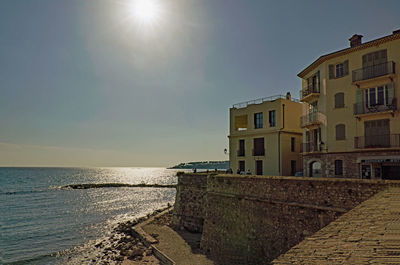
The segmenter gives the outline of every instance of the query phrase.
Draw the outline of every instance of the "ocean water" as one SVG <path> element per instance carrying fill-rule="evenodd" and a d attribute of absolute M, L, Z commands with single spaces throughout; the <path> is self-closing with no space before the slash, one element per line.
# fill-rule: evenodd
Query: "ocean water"
<path fill-rule="evenodd" d="M 132 188 L 128 187 L 75 190 L 63 189 L 59 187 L 71 184 L 87 183 L 170 184 L 176 184 L 176 170 L 161 168 L 0 168 L 0 264 L 59 264 L 80 263 L 81 258 L 88 257 L 87 250 L 99 238 L 111 233 L 113 227 L 119 222 L 130 220 L 145 215 L 175 202 L 175 188 Z"/>

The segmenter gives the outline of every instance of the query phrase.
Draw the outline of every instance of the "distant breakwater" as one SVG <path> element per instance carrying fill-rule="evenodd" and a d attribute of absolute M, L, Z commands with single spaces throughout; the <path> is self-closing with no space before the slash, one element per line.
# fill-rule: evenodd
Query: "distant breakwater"
<path fill-rule="evenodd" d="M 176 188 L 176 184 L 147 184 L 143 183 L 139 184 L 134 184 L 114 183 L 89 183 L 85 184 L 71 184 L 64 186 L 60 187 L 63 189 L 84 189 L 97 188 L 101 188 L 114 187 L 112 188 L 119 187 L 140 187 L 161 188 Z"/>

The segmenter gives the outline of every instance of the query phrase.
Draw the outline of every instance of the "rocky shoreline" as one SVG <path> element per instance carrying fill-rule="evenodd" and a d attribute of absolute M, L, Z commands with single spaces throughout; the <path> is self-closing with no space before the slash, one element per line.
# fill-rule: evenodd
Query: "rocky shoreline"
<path fill-rule="evenodd" d="M 156 265 L 160 264 L 159 260 L 153 255 L 152 249 L 143 242 L 141 240 L 134 228 L 136 225 L 140 224 L 161 213 L 173 207 L 169 204 L 164 208 L 156 210 L 152 213 L 140 218 L 120 223 L 113 229 L 110 235 L 98 240 L 86 251 L 89 253 L 82 258 L 79 263 L 91 264 L 110 265 L 119 265 L 117 264 L 130 265 L 147 264 Z M 157 224 L 170 225 L 173 213 L 169 212 L 154 219 L 152 222 Z M 72 257 L 67 257 L 66 262 L 73 264 L 78 262 L 73 262 Z M 156 238 L 158 235 L 151 235 Z"/>

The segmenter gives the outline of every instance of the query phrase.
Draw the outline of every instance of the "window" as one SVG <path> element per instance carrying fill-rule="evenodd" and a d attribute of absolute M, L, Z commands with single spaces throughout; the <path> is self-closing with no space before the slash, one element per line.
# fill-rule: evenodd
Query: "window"
<path fill-rule="evenodd" d="M 343 68 L 343 63 L 339 63 L 341 64 L 337 64 L 336 67 L 336 78 L 341 77 L 344 75 Z"/>
<path fill-rule="evenodd" d="M 273 111 L 269 111 L 269 123 L 270 127 L 275 127 L 276 125 L 276 119 L 275 110 L 271 110 Z"/>
<path fill-rule="evenodd" d="M 365 105 L 367 108 L 376 106 L 381 105 L 388 105 L 392 103 L 390 98 L 389 100 L 389 90 L 388 85 L 384 85 L 386 86 L 380 86 L 366 89 L 365 92 Z"/>
<path fill-rule="evenodd" d="M 335 175 L 340 176 L 344 175 L 343 174 L 343 160 L 335 160 Z"/>
<path fill-rule="evenodd" d="M 318 112 L 318 101 L 314 101 L 313 103 L 312 101 L 309 105 L 309 113 L 313 113 Z"/>
<path fill-rule="evenodd" d="M 344 106 L 344 93 L 339 93 L 335 94 L 335 108 L 343 108 Z"/>
<path fill-rule="evenodd" d="M 254 143 L 253 156 L 264 156 L 265 152 L 264 145 L 264 138 L 254 138 Z"/>
<path fill-rule="evenodd" d="M 343 77 L 349 74 L 349 69 L 348 60 L 345 61 L 337 64 L 335 64 L 329 65 L 329 79 L 333 79 Z"/>
<path fill-rule="evenodd" d="M 259 113 L 255 113 L 254 116 L 254 125 L 255 129 L 262 128 L 263 128 L 263 113 L 261 112 Z"/>
<path fill-rule="evenodd" d="M 295 138 L 293 137 L 291 137 L 291 152 L 295 152 Z"/>
<path fill-rule="evenodd" d="M 345 140 L 345 125 L 343 124 L 340 124 L 336 125 L 336 140 Z"/>

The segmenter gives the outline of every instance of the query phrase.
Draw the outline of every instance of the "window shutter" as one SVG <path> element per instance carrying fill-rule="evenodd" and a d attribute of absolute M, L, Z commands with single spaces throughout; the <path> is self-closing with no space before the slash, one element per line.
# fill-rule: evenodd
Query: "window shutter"
<path fill-rule="evenodd" d="M 362 89 L 357 89 L 356 92 L 356 99 L 355 110 L 355 114 L 357 114 L 362 113 L 363 103 L 363 93 Z"/>
<path fill-rule="evenodd" d="M 331 79 L 335 78 L 334 71 L 334 65 L 329 65 L 329 79 Z"/>
<path fill-rule="evenodd" d="M 343 124 L 338 124 L 336 127 L 336 140 L 345 140 L 345 125 Z"/>
<path fill-rule="evenodd" d="M 335 94 L 334 98 L 335 100 L 335 108 L 343 108 L 344 106 L 344 93 L 340 92 L 342 93 L 339 93 Z"/>
<path fill-rule="evenodd" d="M 389 105 L 396 104 L 396 102 L 394 102 L 394 82 L 392 82 L 387 85 L 388 93 L 388 99 L 387 101 Z"/>
<path fill-rule="evenodd" d="M 349 61 L 347 60 L 343 62 L 343 68 L 344 76 L 349 74 Z"/>

